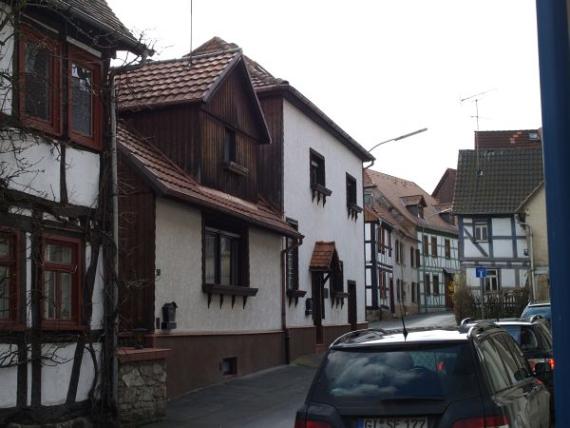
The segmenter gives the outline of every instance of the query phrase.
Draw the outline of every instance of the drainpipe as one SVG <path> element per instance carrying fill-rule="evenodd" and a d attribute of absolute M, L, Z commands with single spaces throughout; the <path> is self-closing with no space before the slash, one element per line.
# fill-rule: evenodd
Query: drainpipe
<path fill-rule="evenodd" d="M 289 332 L 287 327 L 286 310 L 286 287 L 287 289 L 286 280 L 286 257 L 288 252 L 299 247 L 302 243 L 302 238 L 298 238 L 295 244 L 290 247 L 287 247 L 287 238 L 284 239 L 286 243 L 285 247 L 281 252 L 281 270 L 282 274 L 281 279 L 281 328 L 283 332 L 284 336 L 284 349 L 285 363 L 288 364 L 290 363 L 290 339 Z"/>
<path fill-rule="evenodd" d="M 534 257 L 533 238 L 533 234 L 532 229 L 530 225 L 524 222 L 519 223 L 525 230 L 529 246 L 530 269 L 531 291 L 532 292 L 531 299 L 533 303 L 536 299 L 536 293 L 535 274 Z"/>
<path fill-rule="evenodd" d="M 117 155 L 117 135 L 116 130 L 117 126 L 116 115 L 116 95 L 114 79 L 114 75 L 112 72 L 110 78 L 111 106 L 110 118 L 111 120 L 111 156 L 112 178 L 112 195 L 113 225 L 113 241 L 115 246 L 114 263 L 114 279 L 115 285 L 111 296 L 112 302 L 112 307 L 116 314 L 118 299 L 118 250 L 119 246 L 118 205 L 118 188 Z M 116 405 L 118 398 L 118 361 L 115 351 L 113 357 L 113 369 L 112 373 L 113 389 L 113 399 Z M 117 329 L 117 319 L 115 315 L 112 321 L 113 325 L 113 350 L 116 351 L 118 343 L 116 331 Z"/>

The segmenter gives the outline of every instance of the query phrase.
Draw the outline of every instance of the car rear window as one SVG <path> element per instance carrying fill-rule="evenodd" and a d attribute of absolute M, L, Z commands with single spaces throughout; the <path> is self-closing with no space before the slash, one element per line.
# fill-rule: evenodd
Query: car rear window
<path fill-rule="evenodd" d="M 546 320 L 551 321 L 551 307 L 549 306 L 533 306 L 531 307 L 526 307 L 522 314 L 521 313 L 521 318 L 525 319 L 529 319 L 531 317 L 535 315 L 539 315 L 546 319 Z"/>
<path fill-rule="evenodd" d="M 540 350 L 546 345 L 541 343 L 540 339 L 531 326 L 513 325 L 502 325 L 501 327 L 505 329 L 513 338 L 517 342 L 521 348 L 523 352 Z"/>
<path fill-rule="evenodd" d="M 450 401 L 473 397 L 479 393 L 475 374 L 472 349 L 468 343 L 448 345 L 424 345 L 420 348 L 408 348 L 393 350 L 379 349 L 331 350 L 321 370 L 312 390 L 313 400 L 334 405 L 344 404 L 348 405 L 357 403 L 363 405 L 382 400 L 409 400 L 418 399 Z"/>

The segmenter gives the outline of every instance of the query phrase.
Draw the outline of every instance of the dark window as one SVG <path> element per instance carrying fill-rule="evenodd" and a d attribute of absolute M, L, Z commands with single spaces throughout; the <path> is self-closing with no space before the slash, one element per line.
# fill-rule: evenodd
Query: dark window
<path fill-rule="evenodd" d="M 480 343 L 478 348 L 481 361 L 484 368 L 487 373 L 487 377 L 491 387 L 494 392 L 499 392 L 509 387 L 510 383 L 502 361 L 503 357 L 488 339 Z"/>
<path fill-rule="evenodd" d="M 0 327 L 4 323 L 16 321 L 17 317 L 17 302 L 18 292 L 17 269 L 17 243 L 15 234 L 8 232 L 0 232 Z"/>
<path fill-rule="evenodd" d="M 382 271 L 381 270 L 379 275 L 380 283 L 380 294 L 382 299 L 384 299 L 387 297 L 386 288 L 387 281 L 386 276 L 386 272 Z"/>
<path fill-rule="evenodd" d="M 380 252 L 383 254 L 385 254 L 385 230 L 383 226 L 381 226 L 377 229 L 378 235 L 378 240 Z"/>
<path fill-rule="evenodd" d="M 312 188 L 318 185 L 326 187 L 325 174 L 325 160 L 323 156 L 312 150 L 310 152 L 310 183 Z"/>
<path fill-rule="evenodd" d="M 76 239 L 49 236 L 43 240 L 43 252 L 42 275 L 43 280 L 42 293 L 42 315 L 43 325 L 48 327 L 61 327 L 77 325 L 79 323 L 80 313 L 81 289 L 80 285 L 81 277 L 81 270 L 80 241 Z"/>
<path fill-rule="evenodd" d="M 337 292 L 343 292 L 344 290 L 344 281 L 343 262 L 339 260 L 338 264 L 339 262 L 338 268 L 332 273 L 331 286 L 332 291 Z"/>
<path fill-rule="evenodd" d="M 424 288 L 426 296 L 431 294 L 431 290 L 430 279 L 431 278 L 429 274 L 425 274 L 424 277 Z"/>
<path fill-rule="evenodd" d="M 299 250 L 297 240 L 292 238 L 287 238 L 287 248 L 288 248 L 286 260 L 286 270 L 287 280 L 286 282 L 288 290 L 297 290 L 299 287 Z M 298 222 L 294 220 L 287 219 L 287 223 L 296 230 L 298 230 Z"/>
<path fill-rule="evenodd" d="M 493 292 L 498 291 L 500 287 L 498 270 L 494 269 L 488 269 L 487 271 L 487 275 L 484 279 L 485 287 L 485 291 L 489 292 Z"/>
<path fill-rule="evenodd" d="M 403 245 L 403 243 L 401 240 L 400 245 L 399 253 L 400 251 L 399 260 L 401 264 L 405 264 L 404 243 Z"/>
<path fill-rule="evenodd" d="M 43 131 L 58 135 L 60 131 L 59 115 L 60 101 L 59 95 L 60 91 L 60 65 L 61 57 L 57 41 L 26 26 L 22 26 L 20 49 L 20 67 L 22 80 L 20 90 L 20 112 L 22 120 L 25 125 L 35 127 Z"/>
<path fill-rule="evenodd" d="M 439 275 L 435 274 L 433 276 L 433 294 L 435 295 L 439 295 L 440 290 L 439 289 Z"/>
<path fill-rule="evenodd" d="M 444 243 L 445 247 L 445 257 L 449 259 L 450 257 L 451 259 L 451 242 L 449 239 L 445 239 Z"/>
<path fill-rule="evenodd" d="M 429 237 L 425 235 L 423 237 L 423 251 L 424 257 L 427 257 L 429 254 Z"/>
<path fill-rule="evenodd" d="M 420 250 L 418 249 L 416 249 L 416 266 L 418 269 L 421 265 L 421 261 Z"/>
<path fill-rule="evenodd" d="M 401 287 L 402 283 L 400 279 L 397 279 L 396 282 L 397 302 L 401 302 Z"/>
<path fill-rule="evenodd" d="M 247 285 L 240 282 L 240 264 L 241 248 L 242 239 L 240 235 L 217 229 L 207 227 L 205 231 L 205 280 L 206 284 L 213 284 L 229 286 Z"/>
<path fill-rule="evenodd" d="M 431 253 L 432 257 L 438 257 L 438 246 L 437 237 L 433 236 L 431 238 Z"/>
<path fill-rule="evenodd" d="M 473 227 L 474 232 L 473 233 L 474 238 L 475 240 L 480 242 L 484 242 L 488 241 L 488 225 L 485 221 L 485 223 L 481 222 L 476 222 Z"/>
<path fill-rule="evenodd" d="M 347 173 L 346 176 L 346 185 L 347 201 L 347 205 L 348 207 L 352 207 L 357 205 L 357 184 L 356 179 Z"/>
<path fill-rule="evenodd" d="M 410 263 L 412 268 L 415 267 L 415 257 L 416 259 L 415 251 L 414 247 L 410 247 Z"/>
<path fill-rule="evenodd" d="M 228 358 L 224 358 L 221 363 L 221 367 L 222 375 L 225 376 L 232 376 L 237 375 L 237 357 L 230 357 Z"/>
<path fill-rule="evenodd" d="M 395 242 L 395 261 L 398 265 L 400 262 L 400 241 L 396 239 Z"/>
<path fill-rule="evenodd" d="M 236 146 L 235 131 L 229 128 L 225 128 L 224 143 L 224 162 L 236 162 Z"/>
<path fill-rule="evenodd" d="M 445 402 L 476 397 L 480 394 L 470 345 L 466 343 L 460 344 L 435 344 L 409 345 L 396 350 L 379 348 L 338 350 L 333 349 L 328 352 L 322 368 L 308 398 L 310 401 L 348 408 L 360 407 L 377 408 L 381 400 L 388 400 L 398 402 L 412 400 L 433 399 Z"/>
<path fill-rule="evenodd" d="M 490 339 L 500 355 L 505 368 L 505 372 L 510 385 L 514 385 L 519 382 L 527 378 L 528 376 L 527 370 L 521 371 L 516 361 L 516 357 L 513 355 L 512 348 L 507 341 L 513 342 L 509 336 L 503 335 L 494 335 Z"/>
<path fill-rule="evenodd" d="M 387 240 L 386 244 L 388 249 L 388 256 L 391 257 L 392 257 L 392 239 L 391 230 L 387 229 L 386 228 L 387 236 Z"/>
<path fill-rule="evenodd" d="M 414 303 L 416 302 L 416 284 L 417 283 L 413 282 L 411 284 L 411 302 Z"/>

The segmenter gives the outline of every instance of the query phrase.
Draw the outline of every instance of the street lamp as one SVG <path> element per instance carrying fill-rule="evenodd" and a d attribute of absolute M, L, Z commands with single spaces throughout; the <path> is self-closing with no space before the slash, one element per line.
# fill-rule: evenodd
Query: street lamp
<path fill-rule="evenodd" d="M 367 151 L 370 153 L 375 149 L 380 146 L 387 143 L 394 141 L 398 141 L 418 134 L 424 132 L 428 130 L 428 128 L 422 128 L 412 132 L 393 138 L 388 139 L 380 142 L 376 144 L 371 148 Z M 370 164 L 363 169 L 367 169 L 373 166 L 376 160 L 372 160 Z"/>

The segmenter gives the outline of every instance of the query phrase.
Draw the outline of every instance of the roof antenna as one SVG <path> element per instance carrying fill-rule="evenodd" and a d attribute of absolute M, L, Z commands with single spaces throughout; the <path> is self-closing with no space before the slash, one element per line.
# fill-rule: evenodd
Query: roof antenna
<path fill-rule="evenodd" d="M 190 0 L 190 51 L 188 56 L 189 60 L 189 64 L 187 65 L 191 66 L 192 65 L 192 61 L 193 41 L 193 0 Z"/>

